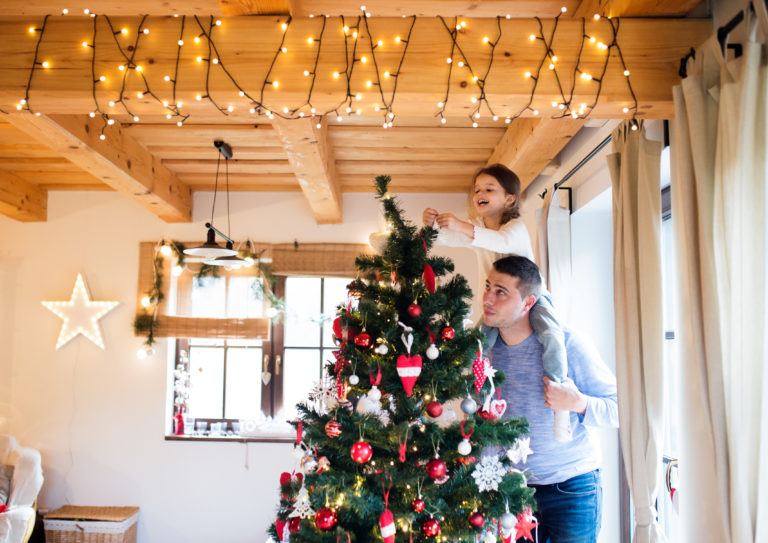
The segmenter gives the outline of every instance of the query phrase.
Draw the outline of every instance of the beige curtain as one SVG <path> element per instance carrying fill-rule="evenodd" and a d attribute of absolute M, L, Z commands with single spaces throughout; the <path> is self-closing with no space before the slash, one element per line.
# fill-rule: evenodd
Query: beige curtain
<path fill-rule="evenodd" d="M 768 28 L 764 2 L 754 2 L 758 18 L 747 8 L 743 25 L 748 35 L 742 57 L 726 62 L 714 36 L 698 50 L 687 66 L 688 77 L 674 89 L 675 119 L 672 125 L 672 201 L 680 274 L 678 286 L 680 297 L 679 349 L 686 379 L 681 396 L 683 413 L 693 414 L 683 427 L 681 463 L 681 514 L 686 542 L 710 540 L 738 543 L 768 542 L 768 430 L 767 371 L 763 368 L 768 357 L 766 318 L 766 260 L 768 233 L 766 211 L 768 84 L 765 61 L 765 45 L 754 40 L 761 23 L 764 36 Z"/>
<path fill-rule="evenodd" d="M 635 510 L 634 543 L 650 543 L 667 541 L 658 523 L 655 505 L 660 479 L 665 411 L 663 389 L 663 344 L 660 230 L 661 226 L 660 177 L 661 143 L 646 139 L 642 123 L 633 131 L 631 121 L 625 121 L 612 134 L 613 153 L 607 157 L 613 188 L 615 341 L 620 425 L 619 433 L 626 474 Z"/>
<path fill-rule="evenodd" d="M 547 215 L 548 287 L 552 296 L 557 315 L 561 318 L 569 314 L 572 268 L 570 214 L 570 210 L 568 206 L 568 194 L 566 190 L 554 189 L 549 204 L 549 210 Z"/>

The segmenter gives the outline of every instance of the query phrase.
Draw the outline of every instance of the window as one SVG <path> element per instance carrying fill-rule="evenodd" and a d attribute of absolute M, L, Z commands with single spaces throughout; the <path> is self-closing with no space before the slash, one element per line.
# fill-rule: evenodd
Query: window
<path fill-rule="evenodd" d="M 677 401 L 682 376 L 675 343 L 675 328 L 677 321 L 677 298 L 674 288 L 676 284 L 676 257 L 674 249 L 674 238 L 670 188 L 668 184 L 662 191 L 662 223 L 661 234 L 662 254 L 663 308 L 663 317 L 665 334 L 664 347 L 664 390 L 667 412 L 664 439 L 662 479 L 657 504 L 659 522 L 669 541 L 682 541 L 682 536 L 678 513 L 673 506 L 670 489 L 676 487 L 678 459 L 680 450 L 679 441 L 679 407 Z M 666 147 L 662 155 L 663 164 L 669 165 L 669 147 Z"/>
<path fill-rule="evenodd" d="M 270 341 L 241 339 L 185 338 L 177 340 L 177 363 L 185 365 L 190 377 L 186 401 L 188 421 L 194 420 L 198 427 L 193 434 L 203 436 L 218 435 L 215 424 L 226 422 L 225 433 L 234 434 L 243 421 L 253 421 L 254 425 L 270 425 L 270 436 L 281 431 L 289 438 L 292 428 L 282 423 L 296 417 L 295 404 L 305 400 L 315 384 L 322 376 L 324 362 L 333 358 L 331 353 L 335 348 L 330 324 L 339 306 L 347 297 L 346 287 L 352 278 L 294 277 L 279 277 L 274 292 L 285 300 L 284 317 L 271 325 Z M 219 318 L 254 318 L 266 313 L 255 278 L 233 277 L 218 277 L 195 281 L 187 301 L 189 314 L 199 317 L 213 315 Z M 183 391 L 176 390 L 176 404 Z"/>
<path fill-rule="evenodd" d="M 358 255 L 373 252 L 368 245 L 345 243 L 276 244 L 248 241 L 249 255 L 257 255 L 260 264 L 271 262 L 269 273 L 278 278 L 272 290 L 285 304 L 282 318 L 273 319 L 276 308 L 270 308 L 263 291 L 262 275 L 252 265 L 237 269 L 219 269 L 215 277 L 203 274 L 204 262 L 183 256 L 182 248 L 198 242 L 141 242 L 139 248 L 139 268 L 135 328 L 136 335 L 154 338 L 171 338 L 171 351 L 175 356 L 169 369 L 167 395 L 169 406 L 168 431 L 181 419 L 187 432 L 195 430 L 194 422 L 204 423 L 206 435 L 212 431 L 220 438 L 221 432 L 245 434 L 239 426 L 241 420 L 249 425 L 248 440 L 290 440 L 292 429 L 285 421 L 295 417 L 295 404 L 305 399 L 312 386 L 321 376 L 323 362 L 330 358 L 334 346 L 329 325 L 337 306 L 346 300 L 346 286 L 356 273 L 355 260 Z"/>

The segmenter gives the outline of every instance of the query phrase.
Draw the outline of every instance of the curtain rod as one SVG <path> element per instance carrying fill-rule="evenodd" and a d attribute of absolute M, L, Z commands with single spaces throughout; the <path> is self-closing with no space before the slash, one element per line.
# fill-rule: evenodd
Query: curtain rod
<path fill-rule="evenodd" d="M 609 135 L 600 143 L 573 168 L 558 182 L 553 186 L 553 190 L 557 190 L 559 188 L 566 182 L 609 143 L 612 141 L 612 136 Z M 543 193 L 539 194 L 540 198 L 544 198 L 547 192 L 546 188 Z"/>

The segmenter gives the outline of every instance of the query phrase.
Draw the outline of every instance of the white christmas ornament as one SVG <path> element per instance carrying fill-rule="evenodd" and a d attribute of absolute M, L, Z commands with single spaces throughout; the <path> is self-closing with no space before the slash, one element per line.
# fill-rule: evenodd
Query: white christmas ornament
<path fill-rule="evenodd" d="M 349 377 L 349 383 L 352 385 L 357 385 L 359 382 L 359 377 L 355 374 L 354 374 Z"/>
<path fill-rule="evenodd" d="M 433 343 L 427 348 L 426 353 L 426 355 L 428 359 L 433 360 L 437 359 L 439 355 L 439 351 L 436 347 L 434 343 Z"/>
<path fill-rule="evenodd" d="M 469 440 L 465 438 L 465 439 L 462 440 L 458 446 L 458 451 L 461 455 L 466 456 L 470 454 L 472 449 L 471 444 Z"/>
<path fill-rule="evenodd" d="M 98 321 L 120 303 L 116 301 L 91 301 L 82 275 L 78 273 L 70 301 L 42 301 L 42 305 L 61 318 L 63 322 L 57 342 L 56 349 L 60 348 L 79 334 L 83 335 L 103 350 L 105 347 Z"/>
<path fill-rule="evenodd" d="M 298 493 L 294 509 L 289 516 L 289 518 L 298 517 L 304 519 L 309 519 L 314 518 L 315 512 L 312 508 L 306 488 L 302 486 Z"/>
<path fill-rule="evenodd" d="M 522 462 L 523 463 L 527 463 L 527 457 L 533 453 L 530 447 L 530 437 L 519 437 L 516 441 L 512 448 L 508 450 L 506 454 L 508 459 L 515 464 Z"/>
<path fill-rule="evenodd" d="M 381 399 L 381 392 L 376 385 L 373 385 L 371 389 L 369 391 L 367 395 L 368 399 L 372 401 L 377 402 Z"/>
<path fill-rule="evenodd" d="M 507 471 L 498 458 L 494 455 L 488 456 L 482 458 L 473 472 L 472 475 L 480 491 L 498 490 L 498 485 L 502 480 Z"/>

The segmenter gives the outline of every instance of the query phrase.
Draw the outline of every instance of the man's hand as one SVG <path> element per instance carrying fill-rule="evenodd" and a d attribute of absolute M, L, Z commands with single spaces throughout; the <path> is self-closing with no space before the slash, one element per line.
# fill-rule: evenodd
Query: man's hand
<path fill-rule="evenodd" d="M 422 220 L 424 226 L 433 226 L 438 216 L 438 211 L 432 208 L 426 208 L 423 212 Z"/>
<path fill-rule="evenodd" d="M 572 380 L 568 379 L 560 384 L 552 381 L 546 376 L 543 377 L 544 387 L 544 393 L 545 405 L 555 410 L 567 410 L 576 412 L 583 415 L 586 410 L 588 401 L 587 396 L 581 393 L 575 385 Z"/>

